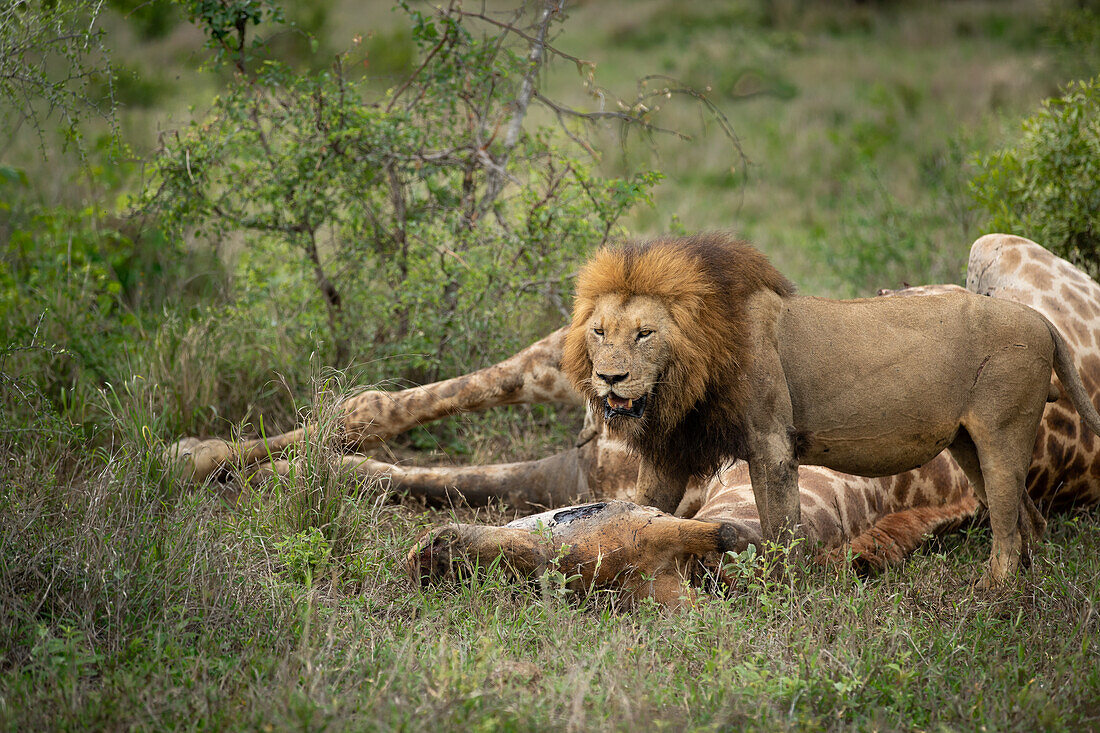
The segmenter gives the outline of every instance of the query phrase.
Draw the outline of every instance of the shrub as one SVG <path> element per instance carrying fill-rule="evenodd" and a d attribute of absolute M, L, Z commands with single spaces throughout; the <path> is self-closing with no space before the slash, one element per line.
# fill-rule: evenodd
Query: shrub
<path fill-rule="evenodd" d="M 979 171 L 970 184 L 977 205 L 988 214 L 986 230 L 1016 233 L 1035 240 L 1096 276 L 1100 271 L 1100 77 L 1089 81 L 1070 82 L 1062 96 L 1045 101 L 1037 114 L 1024 121 L 1020 142 L 976 161 Z"/>
<path fill-rule="evenodd" d="M 0 5 L 0 123 L 5 131 L 28 122 L 41 136 L 48 121 L 59 120 L 73 140 L 79 140 L 78 121 L 89 110 L 113 121 L 113 101 L 109 93 L 105 102 L 89 92 L 89 82 L 99 74 L 111 74 L 99 21 L 100 4 L 61 0 L 57 2 L 5 2 Z"/>
<path fill-rule="evenodd" d="M 462 370 L 512 348 L 565 319 L 571 271 L 584 252 L 620 233 L 620 217 L 647 199 L 658 174 L 646 172 L 623 178 L 600 177 L 578 133 L 582 115 L 544 98 L 538 90 L 538 70 L 556 51 L 546 38 L 561 14 L 555 3 L 540 4 L 534 20 L 505 23 L 454 6 L 427 14 L 404 5 L 417 51 L 416 69 L 402 84 L 379 95 L 370 80 L 344 71 L 364 66 L 359 45 L 322 71 L 301 71 L 262 55 L 245 31 L 276 16 L 267 4 L 244 3 L 236 16 L 223 4 L 210 14 L 196 1 L 192 19 L 203 26 L 219 57 L 237 73 L 210 110 L 185 129 L 164 138 L 146 202 L 174 225 L 179 236 L 193 236 L 215 248 L 243 242 L 236 281 L 240 317 L 287 328 L 299 354 L 317 350 L 324 362 L 343 367 L 354 361 L 369 364 L 361 378 L 375 379 L 398 372 L 417 380 Z M 561 127 L 528 129 L 527 108 L 540 102 L 562 120 Z M 605 117 L 647 126 L 647 107 L 640 104 Z M 590 68 L 572 59 L 590 83 Z M 401 355 L 403 363 L 384 362 Z"/>
<path fill-rule="evenodd" d="M 44 413 L 81 425 L 87 439 L 112 422 L 100 408 L 100 390 L 124 383 L 135 374 L 154 379 L 170 373 L 179 384 L 181 370 L 188 366 L 188 335 L 207 321 L 194 305 L 214 302 L 224 286 L 220 264 L 207 255 L 186 249 L 149 223 L 120 218 L 108 207 L 97 203 L 73 206 L 44 204 L 32 186 L 41 182 L 14 168 L 0 165 L 0 423 L 8 427 L 35 423 Z M 88 147 L 82 174 L 101 200 L 119 196 L 123 164 L 104 165 L 102 147 Z M 196 425 L 191 412 L 208 406 L 214 400 L 181 399 L 169 423 L 173 431 Z M 212 357 L 208 348 L 194 358 L 205 370 Z M 234 354 L 247 351 L 234 342 Z M 238 339 L 234 333 L 221 340 Z M 181 396 L 184 385 L 172 395 Z"/>

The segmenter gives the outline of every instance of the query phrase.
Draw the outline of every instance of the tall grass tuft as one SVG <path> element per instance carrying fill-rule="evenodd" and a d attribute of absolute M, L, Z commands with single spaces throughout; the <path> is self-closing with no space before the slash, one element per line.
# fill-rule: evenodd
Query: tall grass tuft
<path fill-rule="evenodd" d="M 282 469 L 273 472 L 270 484 L 264 491 L 269 495 L 253 506 L 264 513 L 272 531 L 285 537 L 275 544 L 277 555 L 294 580 L 311 587 L 315 577 L 352 558 L 357 551 L 356 542 L 361 538 L 364 522 L 387 498 L 377 481 L 365 481 L 357 476 L 344 462 L 343 417 L 341 407 L 344 379 L 337 372 L 320 377 L 314 368 L 314 398 L 309 408 L 301 412 L 299 422 L 315 426 L 310 439 L 296 447 L 285 459 L 277 463 Z"/>
<path fill-rule="evenodd" d="M 118 665 L 158 663 L 169 653 L 172 662 L 210 652 L 202 646 L 227 649 L 241 646 L 242 615 L 253 620 L 244 624 L 274 649 L 284 646 L 282 632 L 295 606 L 256 582 L 240 582 L 264 568 L 249 539 L 224 530 L 222 502 L 214 493 L 190 492 L 160 461 L 156 387 L 137 377 L 102 393 L 103 406 L 118 429 L 113 442 L 91 452 L 83 446 L 78 430 L 54 415 L 50 432 L 29 424 L 17 439 L 0 442 L 0 615 L 0 687 L 4 692 L 0 718 L 20 728 L 51 727 L 71 713 L 70 724 L 87 725 L 95 721 L 81 716 L 96 708 L 97 680 Z"/>

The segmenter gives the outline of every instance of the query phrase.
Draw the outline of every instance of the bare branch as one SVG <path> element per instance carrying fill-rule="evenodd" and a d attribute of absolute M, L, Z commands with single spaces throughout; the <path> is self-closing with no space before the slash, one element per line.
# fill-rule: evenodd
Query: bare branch
<path fill-rule="evenodd" d="M 536 36 L 532 38 L 511 26 L 512 30 L 523 37 L 530 39 L 530 48 L 528 56 L 528 68 L 521 83 L 520 91 L 514 103 L 514 111 L 507 127 L 502 145 L 502 152 L 494 159 L 486 153 L 485 158 L 492 159 L 494 164 L 490 169 L 485 192 L 479 206 L 479 216 L 490 208 L 503 188 L 506 176 L 505 170 L 512 150 L 518 142 L 530 102 L 536 93 L 535 81 L 544 61 L 544 55 L 549 27 L 554 18 L 560 15 L 565 0 L 544 0 L 545 4 L 537 26 Z M 505 25 L 491 20 L 497 25 Z"/>
<path fill-rule="evenodd" d="M 515 111 L 508 125 L 503 144 L 506 152 L 511 150 L 518 141 L 528 106 L 535 91 L 535 79 L 542 65 L 547 34 L 551 20 L 562 11 L 563 0 L 547 0 L 537 27 L 537 37 L 532 41 L 528 58 L 529 66 L 521 84 L 520 92 L 515 102 Z"/>
<path fill-rule="evenodd" d="M 593 66 L 592 62 L 585 60 L 563 51 L 545 41 L 545 37 L 541 40 L 536 36 L 528 34 L 512 24 L 506 23 L 492 18 L 484 14 L 465 11 L 460 11 L 463 17 L 473 18 L 484 21 L 492 25 L 496 26 L 525 40 L 532 44 L 539 44 L 545 52 L 548 52 L 554 56 L 574 63 L 578 69 L 589 68 Z M 555 3 L 554 0 L 549 0 L 548 4 L 554 4 L 558 6 L 555 12 L 559 14 L 564 4 L 564 0 Z"/>

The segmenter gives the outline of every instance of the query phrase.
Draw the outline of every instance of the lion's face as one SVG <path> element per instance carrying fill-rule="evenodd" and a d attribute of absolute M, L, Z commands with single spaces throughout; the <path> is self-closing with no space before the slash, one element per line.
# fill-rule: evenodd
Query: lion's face
<path fill-rule="evenodd" d="M 748 380 L 741 377 L 753 358 L 753 316 L 745 310 L 750 297 L 769 291 L 779 296 L 793 294 L 793 287 L 755 249 L 720 235 L 603 248 L 578 273 L 572 320 L 563 345 L 561 371 L 602 415 L 609 428 L 651 460 L 679 461 L 677 471 L 682 474 L 717 469 L 728 453 L 731 441 L 739 440 L 739 414 L 751 395 Z M 711 423 L 721 424 L 721 430 L 711 430 Z"/>
<path fill-rule="evenodd" d="M 591 366 L 591 385 L 603 408 L 605 420 L 614 427 L 632 429 L 631 424 L 644 416 L 655 387 L 659 384 L 672 355 L 672 346 L 678 329 L 669 311 L 659 299 L 647 296 L 626 297 L 620 294 L 608 294 L 597 298 L 587 324 L 586 344 Z"/>

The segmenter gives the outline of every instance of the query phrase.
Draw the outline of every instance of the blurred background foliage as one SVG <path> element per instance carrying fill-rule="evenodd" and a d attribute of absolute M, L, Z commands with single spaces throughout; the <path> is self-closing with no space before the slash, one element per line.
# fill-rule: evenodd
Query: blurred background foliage
<path fill-rule="evenodd" d="M 998 230 L 1026 232 L 1055 252 L 1087 270 L 1094 278 L 1100 270 L 1100 76 L 1091 80 L 1069 83 L 1060 96 L 1044 101 L 1039 112 L 1025 120 L 1017 143 L 974 161 L 978 172 L 971 183 L 975 201 L 989 216 L 987 227 Z"/>
<path fill-rule="evenodd" d="M 730 229 L 756 244 L 807 293 L 852 297 L 904 282 L 961 281 L 969 241 L 995 228 L 1019 232 L 1096 271 L 1098 199 L 1097 69 L 1100 65 L 1100 12 L 1095 2 L 1021 0 L 955 3 L 742 0 L 725 3 L 577 3 L 544 17 L 544 3 L 438 7 L 424 3 L 243 0 L 112 0 L 105 5 L 19 1 L 5 4 L 0 75 L 0 370 L 13 426 L 48 408 L 88 437 L 112 440 L 103 395 L 137 376 L 155 386 L 162 436 L 221 433 L 262 413 L 280 428 L 293 423 L 319 368 L 347 369 L 350 382 L 398 386 L 441 378 L 488 364 L 565 322 L 572 272 L 585 253 L 609 238 L 706 229 Z M 475 429 L 462 441 L 442 427 L 427 442 L 467 451 L 462 443 L 511 445 L 524 430 L 470 417 Z M 529 41 L 541 26 L 553 50 L 532 67 Z M 559 416 L 541 410 L 524 425 L 547 428 Z"/>

